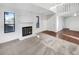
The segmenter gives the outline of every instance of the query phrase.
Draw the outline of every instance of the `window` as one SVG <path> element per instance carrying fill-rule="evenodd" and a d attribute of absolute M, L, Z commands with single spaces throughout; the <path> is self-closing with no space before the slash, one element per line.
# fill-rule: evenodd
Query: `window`
<path fill-rule="evenodd" d="M 39 21 L 39 16 L 36 16 L 37 18 L 36 28 L 39 28 L 39 24 L 40 26 Z"/>
<path fill-rule="evenodd" d="M 11 12 L 4 12 L 4 33 L 14 32 L 15 30 L 15 13 Z"/>

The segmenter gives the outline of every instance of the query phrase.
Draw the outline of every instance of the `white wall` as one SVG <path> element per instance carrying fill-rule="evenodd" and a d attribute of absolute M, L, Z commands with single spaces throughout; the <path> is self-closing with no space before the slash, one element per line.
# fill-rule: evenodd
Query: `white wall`
<path fill-rule="evenodd" d="M 65 24 L 66 28 L 70 28 L 68 29 L 79 31 L 79 16 L 74 16 L 70 17 L 66 19 L 65 20 Z"/>
<path fill-rule="evenodd" d="M 49 23 L 47 23 L 48 25 L 48 30 L 52 31 L 57 32 L 63 29 L 65 25 L 64 24 L 64 20 L 62 16 L 60 16 L 54 15 L 50 17 L 47 22 Z"/>
<path fill-rule="evenodd" d="M 79 16 L 75 16 L 69 17 L 65 19 L 64 18 L 63 16 L 59 16 L 53 15 L 55 16 L 50 17 L 47 22 L 49 23 L 47 23 L 48 25 L 48 30 L 57 32 L 63 29 L 64 28 L 70 28 L 72 30 L 79 31 Z"/>
<path fill-rule="evenodd" d="M 47 27 L 49 31 L 56 31 L 56 15 L 52 15 L 48 20 L 47 23 Z"/>
<path fill-rule="evenodd" d="M 1 8 L 0 11 L 0 43 L 6 42 L 12 40 L 17 39 L 21 39 L 21 40 L 28 37 L 32 36 L 41 31 L 46 30 L 46 25 L 47 21 L 46 20 L 46 16 L 39 14 L 34 13 L 22 10 L 20 10 L 17 8 L 18 9 L 14 8 L 3 6 L 4 7 L 0 7 Z M 15 32 L 8 33 L 4 33 L 4 11 L 11 11 L 15 12 Z M 22 37 L 22 27 L 26 27 L 24 26 L 33 26 L 33 35 Z M 36 18 L 37 20 L 36 16 L 40 16 L 40 27 L 38 30 L 36 27 Z M 13 7 L 13 6 L 12 5 L 12 7 Z"/>

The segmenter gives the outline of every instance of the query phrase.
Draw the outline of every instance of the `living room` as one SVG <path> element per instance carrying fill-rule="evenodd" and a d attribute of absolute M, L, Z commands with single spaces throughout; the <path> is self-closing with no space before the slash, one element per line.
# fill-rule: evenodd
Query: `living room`
<path fill-rule="evenodd" d="M 77 3 L 0 3 L 0 33 L 0 52 L 1 56 L 2 54 L 17 55 L 15 54 L 20 55 L 30 55 L 28 54 L 33 55 L 54 55 L 71 54 L 79 54 L 78 52 L 79 48 L 78 46 L 79 44 L 79 39 L 78 41 L 79 37 L 78 37 L 79 32 L 78 32 L 79 30 L 78 25 L 79 27 L 78 20 L 79 22 L 78 17 L 79 19 L 78 15 L 79 9 L 78 10 L 79 4 Z"/>

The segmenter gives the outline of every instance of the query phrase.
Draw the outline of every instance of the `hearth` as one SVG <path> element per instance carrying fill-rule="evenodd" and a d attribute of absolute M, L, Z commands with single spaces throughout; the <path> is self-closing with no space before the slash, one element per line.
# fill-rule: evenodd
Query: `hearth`
<path fill-rule="evenodd" d="M 22 30 L 22 36 L 26 36 L 32 34 L 32 26 L 27 26 L 29 27 L 23 27 Z"/>

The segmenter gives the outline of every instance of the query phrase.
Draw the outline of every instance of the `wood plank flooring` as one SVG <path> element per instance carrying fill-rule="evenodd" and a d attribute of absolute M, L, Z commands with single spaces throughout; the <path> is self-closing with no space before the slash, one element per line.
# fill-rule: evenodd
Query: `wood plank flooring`
<path fill-rule="evenodd" d="M 20 41 L 18 40 L 16 40 L 9 42 L 1 44 L 0 45 L 0 55 L 44 55 L 53 54 L 53 52 L 52 54 L 53 50 L 47 47 L 43 44 L 41 42 L 37 37 L 34 37 Z"/>
<path fill-rule="evenodd" d="M 66 30 L 62 30 L 56 33 L 56 32 L 51 31 L 47 31 L 41 32 L 55 37 L 57 37 L 64 40 L 77 44 L 79 44 L 79 32 L 77 31 L 75 31 L 67 29 L 68 30 L 64 29 Z"/>
<path fill-rule="evenodd" d="M 61 30 L 58 34 L 59 38 L 69 41 L 73 43 L 79 44 L 79 32 L 78 31 L 68 30 Z"/>
<path fill-rule="evenodd" d="M 58 39 L 55 37 L 48 35 L 49 34 L 40 33 L 39 36 L 41 37 L 37 38 L 39 37 L 33 37 L 23 40 L 19 41 L 21 40 L 16 40 L 9 42 L 5 42 L 7 43 L 0 44 L 0 55 L 76 55 L 77 54 L 78 56 L 79 52 L 79 45 L 74 44 L 66 41 L 64 40 Z"/>
<path fill-rule="evenodd" d="M 52 36 L 55 36 L 56 38 L 56 32 L 50 31 L 43 31 L 42 33 L 48 34 Z"/>

